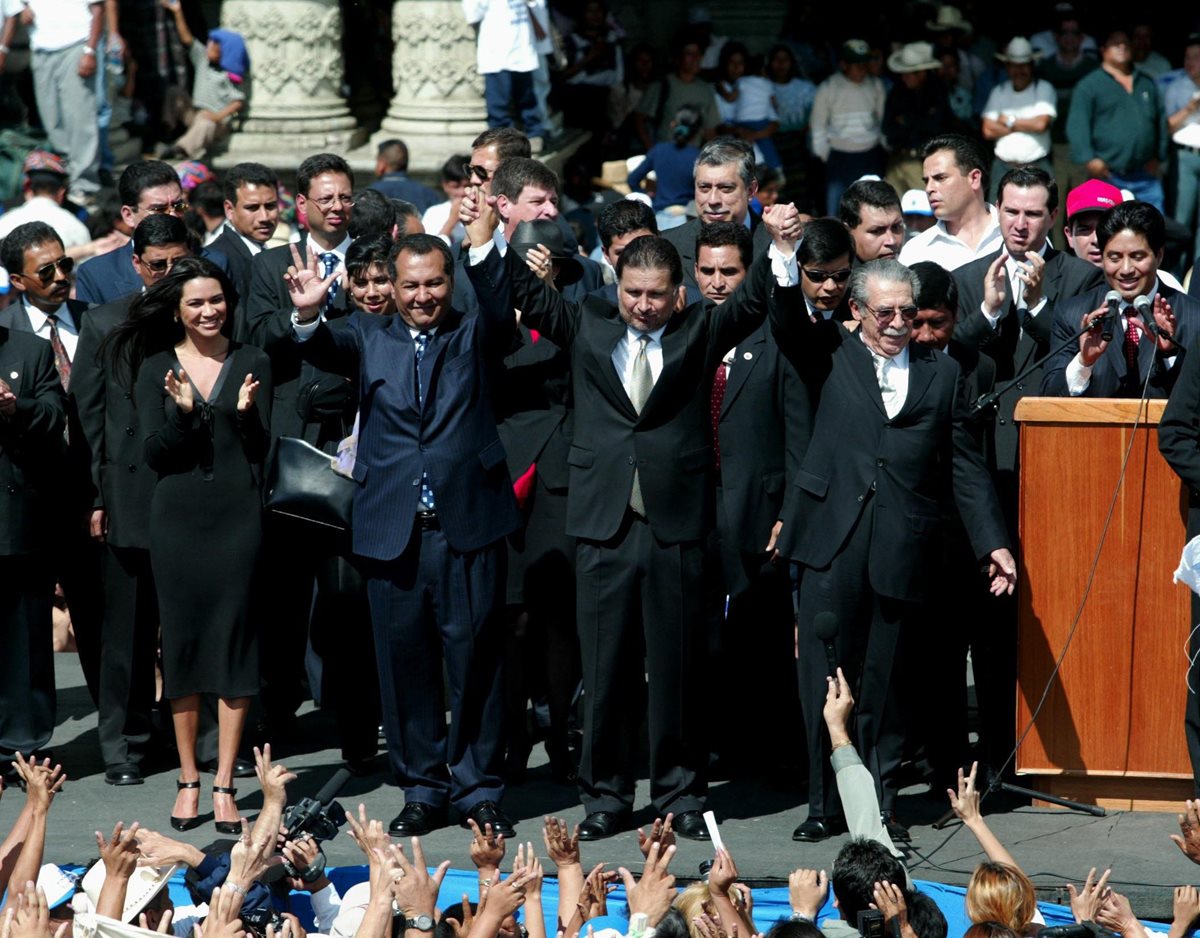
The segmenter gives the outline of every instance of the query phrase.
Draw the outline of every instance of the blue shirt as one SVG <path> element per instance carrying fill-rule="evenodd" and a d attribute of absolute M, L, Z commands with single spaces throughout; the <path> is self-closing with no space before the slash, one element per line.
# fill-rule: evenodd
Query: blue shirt
<path fill-rule="evenodd" d="M 692 144 L 677 148 L 671 141 L 655 144 L 648 152 L 645 159 L 628 177 L 628 182 L 632 190 L 637 191 L 641 181 L 652 169 L 656 174 L 656 191 L 652 201 L 653 210 L 660 211 L 673 205 L 687 205 L 694 197 L 694 165 L 700 150 Z"/>

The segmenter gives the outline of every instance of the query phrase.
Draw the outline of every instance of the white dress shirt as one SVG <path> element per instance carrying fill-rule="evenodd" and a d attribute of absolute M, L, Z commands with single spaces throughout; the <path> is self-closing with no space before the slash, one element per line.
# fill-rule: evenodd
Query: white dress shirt
<path fill-rule="evenodd" d="M 59 337 L 71 362 L 74 362 L 76 349 L 79 337 L 78 328 L 66 304 L 62 304 L 55 312 Z M 50 326 L 48 314 L 23 301 L 23 306 L 33 332 L 40 338 L 50 342 Z"/>
<path fill-rule="evenodd" d="M 663 367 L 663 353 L 661 338 L 666 327 L 665 325 L 652 332 L 643 333 L 627 325 L 624 335 L 618 340 L 611 354 L 612 363 L 626 393 L 630 394 L 633 368 L 640 348 L 640 338 L 644 335 L 649 337 L 646 353 L 653 383 L 657 383 Z"/>
<path fill-rule="evenodd" d="M 80 247 L 89 243 L 93 240 L 87 227 L 73 214 L 60 206 L 55 200 L 45 196 L 34 196 L 0 216 L 0 239 L 8 235 L 12 230 L 20 225 L 36 221 L 43 222 L 53 228 L 63 242 L 64 248 Z"/>
<path fill-rule="evenodd" d="M 893 420 L 903 407 L 906 400 L 909 383 L 909 350 L 906 344 L 895 356 L 887 357 L 867 347 L 872 359 L 882 398 L 888 418 Z"/>
<path fill-rule="evenodd" d="M 991 218 L 991 225 L 973 249 L 958 237 L 949 233 L 943 220 L 938 220 L 933 226 L 911 238 L 903 247 L 898 259 L 905 267 L 923 261 L 931 261 L 939 264 L 948 271 L 952 271 L 978 258 L 986 256 L 1003 247 L 1003 243 L 998 223 L 998 216 L 995 207 L 989 204 L 985 206 Z"/>

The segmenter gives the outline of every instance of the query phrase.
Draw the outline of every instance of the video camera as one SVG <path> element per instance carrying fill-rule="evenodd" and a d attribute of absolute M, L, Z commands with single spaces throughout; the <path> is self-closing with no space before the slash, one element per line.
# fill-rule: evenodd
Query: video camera
<path fill-rule="evenodd" d="M 343 768 L 338 770 L 314 797 L 306 797 L 286 809 L 282 819 L 283 832 L 282 836 L 285 841 L 293 841 L 307 835 L 318 841 L 333 839 L 346 821 L 346 813 L 343 807 L 334 800 L 351 776 L 349 769 Z M 289 876 L 305 878 L 310 874 L 314 880 L 324 866 L 324 855 L 318 855 L 320 867 L 314 872 L 297 869 L 285 859 L 283 866 Z"/>

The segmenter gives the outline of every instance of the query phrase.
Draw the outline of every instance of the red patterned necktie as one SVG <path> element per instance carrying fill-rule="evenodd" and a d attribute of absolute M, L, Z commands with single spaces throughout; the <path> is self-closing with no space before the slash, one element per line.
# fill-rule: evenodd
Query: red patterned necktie
<path fill-rule="evenodd" d="M 58 316 L 50 313 L 47 317 L 50 331 L 50 341 L 53 352 L 55 367 L 59 375 L 64 391 L 69 390 L 71 371 L 72 365 L 68 354 L 62 341 L 57 326 Z"/>
<path fill-rule="evenodd" d="M 1127 375 L 1132 379 L 1138 379 L 1139 340 L 1140 334 L 1134 318 L 1133 308 L 1128 308 L 1126 312 L 1127 325 L 1124 342 L 1124 351 L 1127 367 Z"/>
<path fill-rule="evenodd" d="M 721 362 L 718 367 L 714 376 L 711 393 L 711 419 L 715 468 L 719 471 L 720 465 L 719 425 L 723 400 L 727 386 L 728 368 L 727 363 Z"/>

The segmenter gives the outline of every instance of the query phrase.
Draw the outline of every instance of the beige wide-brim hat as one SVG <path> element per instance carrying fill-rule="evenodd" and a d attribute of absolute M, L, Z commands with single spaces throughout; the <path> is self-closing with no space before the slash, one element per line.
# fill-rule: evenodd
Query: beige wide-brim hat
<path fill-rule="evenodd" d="M 941 63 L 934 57 L 932 44 L 924 41 L 920 41 L 906 44 L 887 58 L 888 69 L 899 74 L 917 72 L 941 68 Z"/>
<path fill-rule="evenodd" d="M 74 918 L 72 929 L 74 938 L 164 938 L 157 932 L 89 912 L 77 914 Z"/>
<path fill-rule="evenodd" d="M 1030 41 L 1024 37 L 1014 37 L 1006 46 L 1004 50 L 995 54 L 995 58 L 999 61 L 1006 64 L 1032 64 L 1040 58 L 1041 53 L 1034 49 Z"/>
<path fill-rule="evenodd" d="M 952 31 L 971 32 L 971 23 L 964 18 L 961 10 L 956 7 L 946 5 L 940 7 L 935 20 L 926 21 L 926 28 L 937 32 Z"/>
<path fill-rule="evenodd" d="M 162 867 L 138 866 L 129 880 L 122 915 L 123 921 L 128 922 L 136 919 L 138 915 L 166 885 L 170 878 L 179 868 L 179 864 L 172 864 Z M 82 882 L 83 891 L 89 901 L 91 911 L 96 908 L 106 877 L 106 871 L 103 861 L 97 861 L 85 875 Z"/>

